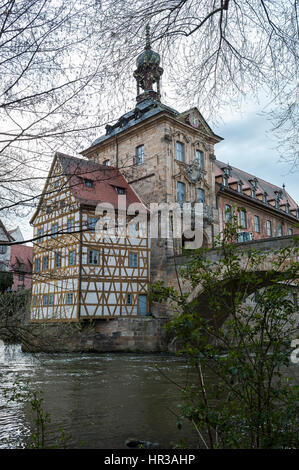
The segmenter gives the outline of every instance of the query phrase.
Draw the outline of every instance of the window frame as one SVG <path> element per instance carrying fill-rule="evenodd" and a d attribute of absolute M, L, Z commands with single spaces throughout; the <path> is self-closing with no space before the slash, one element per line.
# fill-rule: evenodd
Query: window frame
<path fill-rule="evenodd" d="M 40 272 L 41 262 L 40 258 L 36 258 L 34 261 L 34 271 L 35 273 L 39 273 Z M 37 268 L 38 266 L 38 270 Z"/>
<path fill-rule="evenodd" d="M 196 149 L 195 152 L 195 158 L 198 163 L 199 163 L 199 167 L 202 169 L 204 169 L 204 152 L 202 150 L 198 149 Z M 198 155 L 200 155 L 200 158 L 198 158 Z"/>
<path fill-rule="evenodd" d="M 201 203 L 205 203 L 205 193 L 204 189 L 201 188 L 197 188 L 197 202 Z M 203 197 L 202 199 L 199 199 L 199 195 L 200 191 Z"/>
<path fill-rule="evenodd" d="M 140 166 L 144 164 L 145 160 L 144 144 L 140 144 L 142 145 L 138 145 L 135 149 L 135 164 L 136 166 Z"/>
<path fill-rule="evenodd" d="M 256 233 L 260 233 L 260 217 L 258 215 L 254 215 L 254 229 Z"/>
<path fill-rule="evenodd" d="M 87 264 L 90 266 L 99 266 L 99 262 L 100 256 L 99 250 L 92 249 L 88 249 L 87 256 Z M 97 261 L 96 263 L 92 262 L 90 262 L 91 253 L 97 253 Z"/>
<path fill-rule="evenodd" d="M 58 234 L 57 231 L 58 233 L 58 223 L 54 223 L 56 224 L 52 224 L 51 227 L 51 237 L 53 238 L 57 238 Z"/>
<path fill-rule="evenodd" d="M 232 206 L 229 204 L 225 204 L 224 217 L 225 215 L 225 223 L 231 223 L 232 221 Z"/>
<path fill-rule="evenodd" d="M 45 271 L 49 269 L 49 256 L 47 255 L 45 256 L 43 256 L 42 261 L 42 271 Z"/>
<path fill-rule="evenodd" d="M 75 266 L 76 264 L 76 250 L 74 249 L 69 251 L 68 262 L 69 266 Z M 73 261 L 71 264 L 71 259 L 73 259 Z"/>
<path fill-rule="evenodd" d="M 180 202 L 185 202 L 186 200 L 186 185 L 185 183 L 181 181 L 177 181 L 177 201 Z M 184 189 L 183 193 L 180 191 L 179 190 L 180 187 Z M 183 194 L 183 199 L 182 199 L 178 196 L 181 194 Z"/>
<path fill-rule="evenodd" d="M 89 231 L 95 231 L 96 225 L 99 219 L 96 217 L 88 216 L 87 223 L 87 227 Z M 92 224 L 91 222 L 92 220 Z"/>
<path fill-rule="evenodd" d="M 68 232 L 66 233 L 72 233 L 74 231 L 75 225 L 75 219 L 73 218 L 69 219 L 68 218 L 67 224 L 67 228 Z"/>
<path fill-rule="evenodd" d="M 134 251 L 130 251 L 128 255 L 128 267 L 131 268 L 138 268 L 139 266 L 139 253 Z"/>
<path fill-rule="evenodd" d="M 185 147 L 184 143 L 180 141 L 176 141 L 176 160 L 180 161 L 181 162 L 185 162 Z"/>
<path fill-rule="evenodd" d="M 93 188 L 94 186 L 94 181 L 86 178 L 84 178 L 84 186 L 89 189 Z"/>
<path fill-rule="evenodd" d="M 272 236 L 272 232 L 273 234 L 272 227 L 272 222 L 270 220 L 266 220 L 266 228 L 267 236 L 273 237 Z"/>
<path fill-rule="evenodd" d="M 247 229 L 247 211 L 244 209 L 240 209 L 240 225 L 242 229 Z"/>
<path fill-rule="evenodd" d="M 54 255 L 54 268 L 58 268 L 57 269 L 61 268 L 61 266 L 62 262 L 61 264 L 62 259 L 61 259 L 62 257 L 61 252 L 55 252 Z M 59 259 L 59 263 L 58 261 Z"/>
<path fill-rule="evenodd" d="M 36 241 L 37 243 L 41 243 L 42 239 L 39 237 L 43 237 L 44 233 L 43 228 L 41 228 L 37 230 L 37 235 L 38 239 Z"/>

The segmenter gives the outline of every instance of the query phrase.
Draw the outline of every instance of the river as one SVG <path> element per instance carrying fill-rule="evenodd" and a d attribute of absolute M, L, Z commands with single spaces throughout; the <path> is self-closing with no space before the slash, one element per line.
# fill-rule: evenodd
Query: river
<path fill-rule="evenodd" d="M 180 431 L 176 425 L 176 415 L 179 411 L 180 394 L 177 387 L 164 376 L 181 385 L 185 385 L 189 372 L 183 360 L 167 354 L 88 354 L 84 353 L 60 354 L 38 354 L 22 353 L 20 345 L 7 345 L 0 359 L 0 448 L 14 448 L 24 446 L 30 432 L 32 413 L 28 404 L 7 401 L 2 392 L 13 387 L 15 380 L 24 385 L 28 380 L 30 389 L 44 391 L 44 407 L 51 417 L 51 422 L 48 426 L 47 439 L 48 445 L 54 445 L 57 439 L 59 428 L 63 427 L 68 437 L 67 448 L 121 449 L 126 448 L 125 443 L 128 438 L 135 438 L 159 443 L 159 447 L 168 448 L 184 439 L 192 445 L 197 445 L 196 437 L 188 422 Z M 156 364 L 162 373 L 157 371 Z"/>

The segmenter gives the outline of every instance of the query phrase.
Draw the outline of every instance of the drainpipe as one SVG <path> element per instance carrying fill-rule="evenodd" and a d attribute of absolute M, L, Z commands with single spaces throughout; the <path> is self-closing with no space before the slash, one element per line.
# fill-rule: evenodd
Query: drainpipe
<path fill-rule="evenodd" d="M 118 144 L 117 135 L 115 135 L 115 139 L 116 151 L 116 166 L 118 169 L 119 165 L 119 157 L 118 148 Z"/>

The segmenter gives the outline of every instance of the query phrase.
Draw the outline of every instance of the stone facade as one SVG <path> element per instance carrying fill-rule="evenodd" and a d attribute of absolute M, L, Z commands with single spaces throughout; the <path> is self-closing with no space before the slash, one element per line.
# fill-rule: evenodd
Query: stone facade
<path fill-rule="evenodd" d="M 198 189 L 204 192 L 205 209 L 210 215 L 210 219 L 204 226 L 204 239 L 206 244 L 211 244 L 219 232 L 218 213 L 216 208 L 215 181 L 213 174 L 214 145 L 222 139 L 211 131 L 198 111 L 194 110 L 180 114 L 154 101 L 147 100 L 149 104 L 144 103 L 145 106 L 157 108 L 158 113 L 124 129 L 120 127 L 116 128 L 117 133 L 111 136 L 107 135 L 97 141 L 89 148 L 81 153 L 86 157 L 98 163 L 105 164 L 108 160 L 110 164 L 119 168 L 138 195 L 149 208 L 151 203 L 178 203 L 178 182 L 183 183 L 185 187 L 185 201 L 193 203 L 198 202 Z M 182 239 L 172 240 L 161 238 L 157 239 L 151 238 L 151 281 L 162 280 L 167 281 L 169 277 L 167 271 L 167 257 L 175 252 L 181 253 Z M 192 164 L 196 159 L 197 152 L 202 153 L 202 173 L 197 180 L 191 181 L 188 172 Z M 200 129 L 191 126 L 187 119 L 191 112 L 197 115 L 201 125 Z M 143 151 L 143 160 L 141 164 L 136 164 L 137 152 L 142 145 Z M 177 150 L 177 142 L 183 147 L 184 156 L 183 161 L 179 160 Z"/>

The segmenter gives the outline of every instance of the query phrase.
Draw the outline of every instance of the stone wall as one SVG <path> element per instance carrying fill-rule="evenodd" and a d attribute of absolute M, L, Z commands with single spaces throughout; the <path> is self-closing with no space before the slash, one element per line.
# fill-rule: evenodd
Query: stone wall
<path fill-rule="evenodd" d="M 43 351 L 44 352 L 95 352 L 99 353 L 104 352 L 157 352 L 168 351 L 168 345 L 172 341 L 164 327 L 167 322 L 167 318 L 141 317 L 122 318 L 107 320 L 96 320 L 91 322 L 71 323 L 73 324 L 61 323 L 42 325 L 33 325 L 34 331 L 34 335 L 29 344 L 23 347 L 23 350 L 33 352 Z"/>

